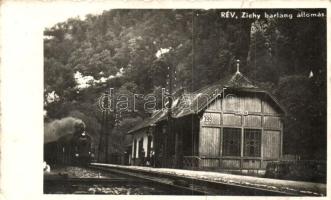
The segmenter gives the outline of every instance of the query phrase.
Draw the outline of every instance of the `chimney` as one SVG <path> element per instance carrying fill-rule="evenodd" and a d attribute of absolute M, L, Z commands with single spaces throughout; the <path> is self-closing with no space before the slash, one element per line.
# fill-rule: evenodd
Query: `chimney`
<path fill-rule="evenodd" d="M 237 70 L 236 73 L 240 73 L 239 66 L 240 68 L 240 60 L 238 58 L 236 61 Z"/>

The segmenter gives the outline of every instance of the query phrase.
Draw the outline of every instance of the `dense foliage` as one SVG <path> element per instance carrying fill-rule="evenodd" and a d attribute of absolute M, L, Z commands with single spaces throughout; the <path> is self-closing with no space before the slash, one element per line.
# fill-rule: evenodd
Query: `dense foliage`
<path fill-rule="evenodd" d="M 296 154 L 313 159 L 325 159 L 326 153 L 326 20 L 306 18 L 301 19 L 241 20 L 221 19 L 217 10 L 110 10 L 98 16 L 87 15 L 85 20 L 74 18 L 45 30 L 44 48 L 45 90 L 45 109 L 47 113 L 44 120 L 48 121 L 68 116 L 73 116 L 83 119 L 86 123 L 90 134 L 96 139 L 100 133 L 101 113 L 98 104 L 98 99 L 103 92 L 111 88 L 127 94 L 138 93 L 142 94 L 159 93 L 160 88 L 167 86 L 167 68 L 170 64 L 176 68 L 176 87 L 184 87 L 191 92 L 235 72 L 235 60 L 240 59 L 242 72 L 257 84 L 268 90 L 277 97 L 287 110 L 285 121 L 284 153 Z M 125 132 L 148 115 L 138 106 L 139 112 L 117 114 L 119 123 L 111 132 L 118 142 L 110 146 L 117 151 L 123 152 Z M 75 76 L 78 72 L 84 77 L 90 77 L 87 88 L 79 88 Z M 47 100 L 53 91 L 53 100 Z M 165 50 L 162 56 L 157 54 Z"/>

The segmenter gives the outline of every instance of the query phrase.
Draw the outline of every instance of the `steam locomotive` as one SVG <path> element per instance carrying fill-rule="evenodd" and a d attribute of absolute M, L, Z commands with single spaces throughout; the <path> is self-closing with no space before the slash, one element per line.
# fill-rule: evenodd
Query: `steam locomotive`
<path fill-rule="evenodd" d="M 74 135 L 71 142 L 72 144 L 72 160 L 73 164 L 80 165 L 88 165 L 86 164 L 90 163 L 92 154 L 91 149 L 91 137 L 89 136 L 84 132 L 77 136 Z"/>
<path fill-rule="evenodd" d="M 44 160 L 48 163 L 53 164 L 76 165 L 87 165 L 90 163 L 94 156 L 91 148 L 92 144 L 92 140 L 90 136 L 85 132 L 85 124 L 75 124 L 75 131 L 73 135 L 67 135 L 57 140 L 57 141 L 45 144 L 44 149 Z"/>

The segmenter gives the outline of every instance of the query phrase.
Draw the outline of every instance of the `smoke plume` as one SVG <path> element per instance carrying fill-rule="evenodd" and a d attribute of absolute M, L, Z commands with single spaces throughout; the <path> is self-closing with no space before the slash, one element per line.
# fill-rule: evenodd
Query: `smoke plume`
<path fill-rule="evenodd" d="M 60 138 L 64 136 L 71 135 L 73 134 L 75 130 L 75 126 L 78 124 L 83 124 L 85 128 L 85 123 L 80 119 L 72 117 L 67 117 L 57 120 L 55 120 L 49 123 L 45 123 L 44 128 L 44 143 L 48 143 L 51 142 L 56 141 Z"/>

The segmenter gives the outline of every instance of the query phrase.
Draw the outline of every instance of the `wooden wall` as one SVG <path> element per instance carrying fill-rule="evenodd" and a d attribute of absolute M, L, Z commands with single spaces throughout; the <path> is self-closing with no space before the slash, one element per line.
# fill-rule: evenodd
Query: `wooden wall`
<path fill-rule="evenodd" d="M 267 162 L 271 160 L 276 160 L 280 158 L 282 151 L 282 122 L 280 110 L 270 98 L 264 94 L 238 93 L 222 100 L 222 98 L 217 99 L 206 108 L 200 119 L 199 154 L 200 159 L 199 163 L 199 167 L 206 168 L 251 169 L 256 169 L 265 168 Z M 247 128 L 257 129 L 261 130 L 261 156 L 249 158 L 243 156 L 243 152 L 240 157 L 227 157 L 222 155 L 222 143 L 223 137 L 222 133 L 224 127 L 240 128 L 242 130 L 241 143 L 243 149 L 243 130 Z"/>

